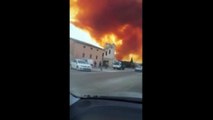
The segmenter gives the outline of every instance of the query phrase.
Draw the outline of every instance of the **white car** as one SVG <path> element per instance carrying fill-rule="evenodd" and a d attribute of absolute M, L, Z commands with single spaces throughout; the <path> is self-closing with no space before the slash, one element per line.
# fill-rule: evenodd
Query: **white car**
<path fill-rule="evenodd" d="M 142 72 L 142 66 L 141 65 L 138 65 L 135 67 L 135 71 L 138 72 Z"/>
<path fill-rule="evenodd" d="M 83 70 L 90 71 L 92 70 L 92 66 L 86 61 L 83 59 L 75 59 L 71 61 L 71 68 L 73 69 L 80 70 L 85 71 Z"/>
<path fill-rule="evenodd" d="M 120 62 L 114 62 L 113 66 L 113 70 L 114 69 L 124 70 L 125 68 L 125 66 L 121 63 L 123 62 L 118 61 Z"/>
<path fill-rule="evenodd" d="M 89 63 L 93 68 L 94 65 L 94 61 L 91 59 L 82 59 Z"/>

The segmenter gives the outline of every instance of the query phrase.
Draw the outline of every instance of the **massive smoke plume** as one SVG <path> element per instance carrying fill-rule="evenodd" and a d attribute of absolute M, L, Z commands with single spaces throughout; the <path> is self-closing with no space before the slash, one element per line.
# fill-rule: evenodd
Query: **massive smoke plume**
<path fill-rule="evenodd" d="M 142 0 L 70 0 L 70 4 L 71 22 L 79 28 L 87 30 L 91 35 L 99 44 L 103 46 L 107 42 L 114 43 L 116 46 L 116 58 L 122 60 L 130 60 L 131 57 L 133 57 L 134 61 L 142 61 Z"/>

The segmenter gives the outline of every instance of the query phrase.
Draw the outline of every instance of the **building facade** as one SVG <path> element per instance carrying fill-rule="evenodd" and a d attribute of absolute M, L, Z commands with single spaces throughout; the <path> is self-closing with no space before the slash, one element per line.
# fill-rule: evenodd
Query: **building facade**
<path fill-rule="evenodd" d="M 103 65 L 108 67 L 112 67 L 113 63 L 116 59 L 115 58 L 115 45 L 113 44 L 106 43 L 104 47 L 104 54 Z"/>
<path fill-rule="evenodd" d="M 75 59 L 88 59 L 93 60 L 93 67 L 99 67 L 103 60 L 104 49 L 103 48 L 96 45 L 90 44 L 91 43 L 82 42 L 82 41 L 71 38 L 70 39 L 70 60 Z"/>
<path fill-rule="evenodd" d="M 106 43 L 103 49 L 101 46 L 95 45 L 91 43 L 89 43 L 79 40 L 71 38 L 70 39 L 70 60 L 77 59 L 89 59 L 93 61 L 93 67 L 100 67 L 100 65 L 102 65 L 106 67 L 112 67 L 113 63 L 116 59 L 115 58 L 115 45 L 113 44 Z"/>

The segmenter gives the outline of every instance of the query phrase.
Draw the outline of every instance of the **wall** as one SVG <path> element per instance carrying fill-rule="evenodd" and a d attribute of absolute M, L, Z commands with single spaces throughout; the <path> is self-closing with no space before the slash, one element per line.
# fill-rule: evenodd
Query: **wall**
<path fill-rule="evenodd" d="M 93 60 L 95 64 L 95 60 L 97 64 L 96 64 L 97 66 L 100 64 L 98 63 L 102 61 L 102 54 L 104 50 L 103 50 L 99 48 L 94 47 L 83 43 L 81 43 L 74 41 L 71 40 L 70 43 L 70 53 L 71 58 L 77 58 L 81 59 L 84 58 L 89 59 L 93 59 Z M 82 55 L 84 52 L 85 56 L 83 57 Z M 92 58 L 90 58 L 90 53 L 92 56 Z M 96 57 L 96 56 L 98 56 L 97 60 Z M 85 49 L 84 47 L 85 45 Z"/>
<path fill-rule="evenodd" d="M 109 64 L 109 67 L 112 67 L 113 63 L 115 59 L 115 53 L 114 55 L 115 50 L 115 46 L 114 46 L 111 44 L 106 44 L 105 49 L 104 56 L 104 60 L 109 62 L 108 66 Z M 111 51 L 109 55 L 109 49 Z M 106 54 L 107 51 L 107 56 Z"/>
<path fill-rule="evenodd" d="M 107 48 L 106 50 L 105 48 L 104 57 L 105 58 L 114 59 L 114 54 L 115 50 L 112 48 Z M 111 51 L 109 55 L 109 49 Z M 107 51 L 107 56 L 106 54 Z"/>

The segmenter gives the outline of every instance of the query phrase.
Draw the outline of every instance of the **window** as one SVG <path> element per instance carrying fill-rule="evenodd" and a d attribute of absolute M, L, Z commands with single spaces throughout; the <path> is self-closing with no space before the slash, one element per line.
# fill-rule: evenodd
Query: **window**
<path fill-rule="evenodd" d="M 98 56 L 96 56 L 96 59 L 98 59 Z"/>
<path fill-rule="evenodd" d="M 91 46 L 91 51 L 93 49 Z"/>
<path fill-rule="evenodd" d="M 92 58 L 92 54 L 90 54 L 90 58 Z"/>
<path fill-rule="evenodd" d="M 86 48 L 86 46 L 83 46 L 83 48 Z"/>
<path fill-rule="evenodd" d="M 109 50 L 109 55 L 111 52 L 111 50 Z"/>
<path fill-rule="evenodd" d="M 106 57 L 107 55 L 107 50 L 105 53 Z"/>
<path fill-rule="evenodd" d="M 84 54 L 83 52 L 82 57 L 85 57 L 85 53 Z"/>

